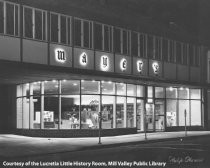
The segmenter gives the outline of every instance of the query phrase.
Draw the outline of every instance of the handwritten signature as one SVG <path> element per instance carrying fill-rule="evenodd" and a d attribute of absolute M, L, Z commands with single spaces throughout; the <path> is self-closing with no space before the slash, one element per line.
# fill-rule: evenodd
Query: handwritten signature
<path fill-rule="evenodd" d="M 180 164 L 183 163 L 200 163 L 204 161 L 204 159 L 202 158 L 194 158 L 190 156 L 181 157 L 169 156 L 169 162 L 172 163 Z"/>

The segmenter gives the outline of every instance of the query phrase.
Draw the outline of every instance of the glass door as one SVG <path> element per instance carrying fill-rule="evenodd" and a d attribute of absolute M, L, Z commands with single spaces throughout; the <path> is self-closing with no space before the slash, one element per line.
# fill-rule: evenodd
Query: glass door
<path fill-rule="evenodd" d="M 137 108 L 136 112 L 138 113 L 136 113 L 137 117 L 136 115 L 137 125 L 137 130 L 140 131 L 144 131 L 144 100 L 138 99 L 137 100 L 137 104 L 136 108 Z"/>
<path fill-rule="evenodd" d="M 155 111 L 154 109 L 155 116 L 154 114 L 155 118 L 155 131 L 164 131 L 165 129 L 165 117 L 164 113 L 165 109 L 164 111 L 165 104 L 164 100 L 158 99 L 156 99 L 155 102 L 155 109 L 154 107 Z"/>
<path fill-rule="evenodd" d="M 145 122 L 146 126 L 146 130 L 149 131 L 154 131 L 155 127 L 154 122 L 154 104 L 152 103 L 147 103 L 146 106 L 146 119 L 145 120 L 146 124 Z"/>

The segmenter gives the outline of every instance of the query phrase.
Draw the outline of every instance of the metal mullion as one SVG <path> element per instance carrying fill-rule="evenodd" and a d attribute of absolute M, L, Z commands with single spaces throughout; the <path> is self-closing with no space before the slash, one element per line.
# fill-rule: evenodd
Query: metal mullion
<path fill-rule="evenodd" d="M 58 31 L 58 35 L 57 33 L 58 37 L 58 43 L 61 43 L 61 15 L 59 14 L 57 14 L 58 20 L 58 26 L 57 24 Z"/>
<path fill-rule="evenodd" d="M 35 36 L 35 9 L 32 9 L 32 37 L 34 40 Z"/>
<path fill-rule="evenodd" d="M 122 55 L 123 53 L 123 31 L 120 27 L 120 51 Z"/>
<path fill-rule="evenodd" d="M 81 47 L 84 47 L 84 20 L 80 20 L 81 22 Z"/>
<path fill-rule="evenodd" d="M 114 26 L 112 26 L 111 29 L 112 30 L 111 33 L 111 52 L 114 52 Z"/>
<path fill-rule="evenodd" d="M 102 49 L 104 52 L 105 48 L 105 41 L 104 43 L 105 39 L 105 31 L 104 24 L 102 24 Z"/>
<path fill-rule="evenodd" d="M 6 14 L 6 2 L 4 0 L 3 4 L 4 8 L 3 6 L 4 10 L 4 34 L 6 34 L 6 27 L 7 29 L 6 22 L 7 21 Z"/>
<path fill-rule="evenodd" d="M 131 57 L 131 46 L 132 48 L 131 43 L 131 30 L 128 31 L 128 37 L 129 35 L 128 40 L 128 48 L 129 46 L 128 50 L 129 48 L 128 52 Z"/>
<path fill-rule="evenodd" d="M 140 51 L 140 35 L 141 34 L 137 33 L 137 52 L 138 50 L 137 55 L 140 57 L 141 56 Z"/>
<path fill-rule="evenodd" d="M 13 29 L 14 27 L 14 34 L 13 35 L 17 34 L 15 32 L 16 32 L 15 29 L 16 31 L 15 26 L 16 28 L 15 24 L 16 26 L 15 22 L 16 24 L 16 19 L 15 15 L 16 11 L 15 6 L 17 6 L 13 4 L 13 9 L 14 15 L 13 13 L 14 21 L 13 19 L 14 25 Z"/>
<path fill-rule="evenodd" d="M 42 14 L 42 22 L 41 20 L 42 24 L 42 40 L 44 40 L 44 18 L 43 20 L 44 16 L 44 12 L 42 11 L 41 10 Z"/>
<path fill-rule="evenodd" d="M 147 34 L 145 34 L 145 50 L 146 48 L 145 54 L 145 58 L 148 58 L 148 44 L 147 46 L 148 41 Z"/>

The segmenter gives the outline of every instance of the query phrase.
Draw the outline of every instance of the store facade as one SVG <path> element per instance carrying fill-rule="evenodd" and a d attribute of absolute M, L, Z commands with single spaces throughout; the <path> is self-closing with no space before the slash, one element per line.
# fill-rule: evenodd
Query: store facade
<path fill-rule="evenodd" d="M 15 125 L 14 132 L 25 135 L 34 136 L 63 137 L 88 136 L 98 136 L 99 120 L 99 113 L 102 113 L 102 136 L 136 133 L 146 131 L 163 131 L 184 130 L 185 124 L 189 130 L 204 130 L 206 125 L 205 96 L 206 87 L 202 77 L 202 69 L 206 54 L 203 46 L 195 43 L 170 39 L 166 37 L 149 34 L 115 26 L 84 19 L 73 16 L 35 8 L 30 6 L 22 5 L 0 0 L 0 12 L 5 19 L 0 21 L 0 41 L 2 54 L 0 56 L 1 61 L 10 61 L 20 66 L 31 66 L 34 71 L 40 70 L 38 75 L 28 74 L 27 78 L 15 83 L 15 109 L 13 113 Z M 47 77 L 45 81 L 42 76 L 47 72 L 43 69 L 60 74 L 55 77 Z M 8 44 L 13 45 L 13 51 L 8 48 Z"/>

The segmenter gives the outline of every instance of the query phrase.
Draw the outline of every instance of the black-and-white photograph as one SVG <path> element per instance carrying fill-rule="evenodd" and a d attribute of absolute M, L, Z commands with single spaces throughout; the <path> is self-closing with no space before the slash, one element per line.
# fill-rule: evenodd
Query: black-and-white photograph
<path fill-rule="evenodd" d="M 210 0 L 0 0 L 0 168 L 163 168 L 210 168 Z"/>

